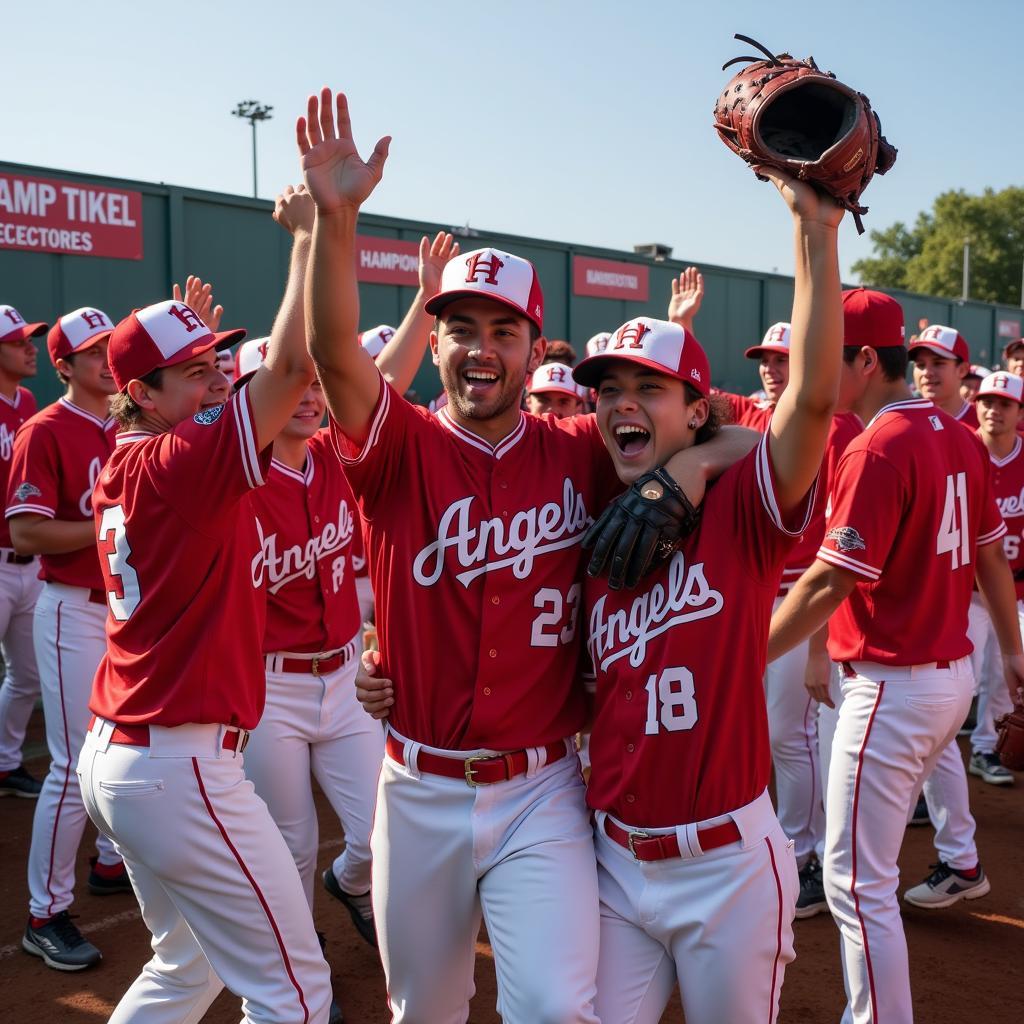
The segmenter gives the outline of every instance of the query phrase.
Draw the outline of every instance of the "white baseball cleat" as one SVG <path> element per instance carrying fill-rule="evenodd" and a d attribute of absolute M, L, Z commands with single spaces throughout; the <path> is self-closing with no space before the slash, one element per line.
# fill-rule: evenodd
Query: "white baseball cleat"
<path fill-rule="evenodd" d="M 979 863 L 976 868 L 977 875 L 971 878 L 941 862 L 932 866 L 933 872 L 924 882 L 904 892 L 904 901 L 912 905 L 927 909 L 941 909 L 951 906 L 962 899 L 971 900 L 989 894 L 991 885 Z"/>

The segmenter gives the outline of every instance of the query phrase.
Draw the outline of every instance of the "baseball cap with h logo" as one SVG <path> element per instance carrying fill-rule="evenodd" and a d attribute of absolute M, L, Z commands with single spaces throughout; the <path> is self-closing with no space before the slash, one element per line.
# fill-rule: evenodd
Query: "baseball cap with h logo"
<path fill-rule="evenodd" d="M 586 393 L 584 388 L 574 382 L 573 369 L 569 365 L 561 363 L 547 363 L 540 366 L 534 371 L 528 383 L 527 394 L 538 394 L 554 392 L 566 394 L 579 399 L 585 397 Z"/>
<path fill-rule="evenodd" d="M 986 376 L 981 383 L 976 398 L 989 396 L 1009 399 L 1018 403 L 1024 404 L 1024 379 L 1005 371 L 997 371 Z"/>
<path fill-rule="evenodd" d="M 82 307 L 62 316 L 49 331 L 47 342 L 48 353 L 55 366 L 57 360 L 87 349 L 110 337 L 114 329 L 113 323 L 104 312 L 90 307 Z"/>
<path fill-rule="evenodd" d="M 766 353 L 776 353 L 788 355 L 790 350 L 791 332 L 791 324 L 784 322 L 779 322 L 771 326 L 766 332 L 760 345 L 749 347 L 744 354 L 749 359 L 758 359 Z"/>
<path fill-rule="evenodd" d="M 708 396 L 710 388 L 710 365 L 706 354 L 697 339 L 681 325 L 640 316 L 628 322 L 614 332 L 604 352 L 585 358 L 574 370 L 574 378 L 580 384 L 596 388 L 609 364 L 616 359 L 636 363 L 689 384 L 702 396 Z"/>
<path fill-rule="evenodd" d="M 504 304 L 531 321 L 539 331 L 543 331 L 543 293 L 534 266 L 528 260 L 494 248 L 485 248 L 456 256 L 447 263 L 442 273 L 440 290 L 425 303 L 425 311 L 436 316 L 452 301 L 468 298 L 486 298 Z"/>
<path fill-rule="evenodd" d="M 909 353 L 912 359 L 915 351 L 924 348 L 945 359 L 956 359 L 961 362 L 970 362 L 970 352 L 966 341 L 954 328 L 946 326 L 933 324 L 922 330 L 910 348 Z"/>
<path fill-rule="evenodd" d="M 169 367 L 195 357 L 211 349 L 222 350 L 245 338 L 246 330 L 238 329 L 215 334 L 190 307 L 181 302 L 169 300 L 134 311 L 117 325 L 111 336 L 107 359 L 116 385 L 122 393 L 131 380 L 142 378 L 154 370 Z"/>
<path fill-rule="evenodd" d="M 47 331 L 48 325 L 44 323 L 27 323 L 21 315 L 12 305 L 0 305 L 0 343 L 7 342 L 19 342 L 43 334 Z"/>

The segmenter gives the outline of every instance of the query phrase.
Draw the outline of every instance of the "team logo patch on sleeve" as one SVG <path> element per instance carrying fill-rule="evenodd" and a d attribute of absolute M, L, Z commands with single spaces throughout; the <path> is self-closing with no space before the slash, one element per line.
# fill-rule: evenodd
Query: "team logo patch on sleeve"
<path fill-rule="evenodd" d="M 193 417 L 194 421 L 200 425 L 210 425 L 214 423 L 219 419 L 223 412 L 225 407 L 224 405 L 219 405 L 202 410 Z"/>
<path fill-rule="evenodd" d="M 847 552 L 859 549 L 866 550 L 866 544 L 857 530 L 853 527 L 845 526 L 834 528 L 828 531 L 825 539 L 833 541 L 840 551 Z"/>
<path fill-rule="evenodd" d="M 15 498 L 20 502 L 24 502 L 33 497 L 42 497 L 42 491 L 30 483 L 26 482 L 18 486 L 14 493 Z"/>

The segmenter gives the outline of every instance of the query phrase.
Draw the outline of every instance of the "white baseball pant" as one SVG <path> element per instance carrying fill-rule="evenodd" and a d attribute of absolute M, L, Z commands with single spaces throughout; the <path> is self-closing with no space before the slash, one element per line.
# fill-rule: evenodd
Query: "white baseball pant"
<path fill-rule="evenodd" d="M 98 719 L 86 738 L 78 769 L 86 806 L 98 828 L 116 842 L 125 862 L 147 926 L 152 934 L 153 956 L 122 998 L 110 1019 L 111 1024 L 178 1024 L 198 1021 L 224 984 L 242 998 L 243 1021 L 264 1024 L 326 1024 L 331 1000 L 330 970 L 324 960 L 291 853 L 264 805 L 243 773 L 243 756 L 222 748 L 224 728 L 213 724 L 149 729 L 149 748 L 110 743 L 111 723 Z"/>
<path fill-rule="evenodd" d="M 106 606 L 89 601 L 90 590 L 49 582 L 44 584 L 34 614 L 34 644 L 39 673 L 51 763 L 35 809 L 28 865 L 31 916 L 43 919 L 66 909 L 73 903 L 76 858 L 87 817 L 75 770 L 91 716 L 88 705 L 97 668 L 106 648 L 105 626 Z M 101 833 L 96 844 L 100 864 L 117 865 L 121 860 L 112 843 Z"/>
<path fill-rule="evenodd" d="M 326 676 L 271 670 L 284 657 L 303 660 L 309 656 L 286 654 L 267 655 L 267 696 L 263 715 L 245 750 L 245 772 L 276 822 L 294 858 L 312 912 L 317 859 L 318 825 L 310 780 L 311 771 L 340 820 L 345 834 L 345 847 L 331 868 L 342 890 L 353 895 L 364 895 L 370 888 L 370 838 L 379 772 L 384 750 L 384 734 L 380 724 L 364 712 L 356 699 L 354 681 L 358 664 L 358 638 L 349 644 L 350 661 Z"/>
<path fill-rule="evenodd" d="M 592 832 L 574 743 L 568 739 L 570 754 L 549 765 L 543 764 L 543 750 L 530 749 L 531 769 L 524 775 L 493 785 L 472 787 L 465 781 L 420 772 L 416 764 L 420 750 L 462 759 L 484 751 L 443 751 L 393 736 L 404 744 L 405 767 L 385 755 L 381 772 L 371 846 L 373 857 L 373 905 L 393 1024 L 465 1024 L 474 987 L 475 948 L 482 912 L 493 951 L 498 983 L 498 1012 L 507 1024 L 599 1024 L 593 1008 L 598 950 L 598 896 Z"/>
<path fill-rule="evenodd" d="M 766 666 L 764 680 L 769 730 L 775 776 L 776 800 L 778 819 L 786 835 L 794 839 L 797 866 L 802 868 L 824 839 L 824 814 L 817 728 L 818 706 L 804 686 L 809 644 L 805 641 Z M 778 596 L 773 607 L 777 610 L 783 599 Z"/>
<path fill-rule="evenodd" d="M 965 717 L 974 683 L 968 657 L 941 669 L 932 664 L 899 668 L 864 662 L 852 662 L 854 674 L 845 676 L 828 780 L 824 885 L 829 906 L 840 930 L 845 984 L 849 1002 L 842 1021 L 852 1024 L 909 1024 L 913 1018 L 906 943 L 897 898 L 898 860 L 910 803 Z"/>
<path fill-rule="evenodd" d="M 840 669 L 833 662 L 829 685 L 829 692 L 834 706 L 830 708 L 824 702 L 818 705 L 817 720 L 820 782 L 826 819 L 827 819 L 827 801 L 829 770 L 833 744 L 842 696 Z M 815 847 L 816 853 L 820 862 L 824 863 L 825 830 L 823 826 Z"/>
<path fill-rule="evenodd" d="M 687 1024 L 769 1024 L 776 1020 L 786 965 L 794 959 L 792 920 L 800 886 L 792 842 L 781 829 L 767 793 L 729 815 L 673 829 L 642 829 L 652 834 L 678 833 L 681 851 L 692 849 L 691 830 L 734 820 L 742 841 L 709 851 L 655 862 L 639 863 L 630 852 L 608 838 L 603 827 L 604 814 L 598 814 L 595 832 L 601 905 L 600 953 L 595 1007 L 600 1020 L 610 1024 L 658 1024 L 677 980 Z"/>
<path fill-rule="evenodd" d="M 22 749 L 29 720 L 40 692 L 40 686 L 33 641 L 34 608 L 43 584 L 38 578 L 39 565 L 36 559 L 25 565 L 10 564 L 5 560 L 9 550 L 0 548 L 0 634 L 5 672 L 0 694 L 0 772 L 11 771 L 22 764 Z"/>

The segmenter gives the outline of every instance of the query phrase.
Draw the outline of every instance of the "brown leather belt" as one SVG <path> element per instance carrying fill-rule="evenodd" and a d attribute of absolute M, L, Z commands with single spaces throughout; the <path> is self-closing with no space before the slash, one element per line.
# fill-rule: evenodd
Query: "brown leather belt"
<path fill-rule="evenodd" d="M 149 725 L 143 724 L 120 724 L 115 725 L 109 737 L 111 743 L 145 747 L 150 747 Z M 223 749 L 242 753 L 247 745 L 250 734 L 248 730 L 232 729 L 226 730 L 223 735 L 221 745 Z M 89 727 L 91 731 L 96 720 L 95 715 L 90 722 Z"/>
<path fill-rule="evenodd" d="M 475 755 L 465 758 L 449 758 L 422 750 L 417 753 L 417 767 L 420 771 L 455 779 L 463 779 L 469 786 L 473 787 L 506 781 L 526 773 L 529 767 L 527 751 L 522 750 L 496 755 Z M 558 741 L 545 746 L 546 764 L 551 764 L 566 756 L 568 751 L 565 741 Z M 389 734 L 386 741 L 386 753 L 396 762 L 405 765 L 404 745 Z"/>
<path fill-rule="evenodd" d="M 328 657 L 315 656 L 311 658 L 289 658 L 281 657 L 275 664 L 275 671 L 284 673 L 311 674 L 316 677 L 326 675 L 344 666 L 354 655 L 354 646 L 350 645 L 337 653 Z"/>
<path fill-rule="evenodd" d="M 849 678 L 858 675 L 851 662 L 845 661 L 840 663 L 842 668 L 844 677 Z M 935 663 L 936 670 L 946 670 L 950 668 L 950 662 L 947 660 L 940 660 Z"/>
<path fill-rule="evenodd" d="M 637 861 L 649 862 L 681 857 L 681 853 L 676 833 L 655 834 L 622 828 L 606 815 L 604 822 L 604 829 L 607 836 L 619 845 L 629 850 Z M 741 835 L 734 821 L 730 820 L 722 824 L 697 830 L 697 837 L 702 851 L 706 852 L 741 840 Z"/>

